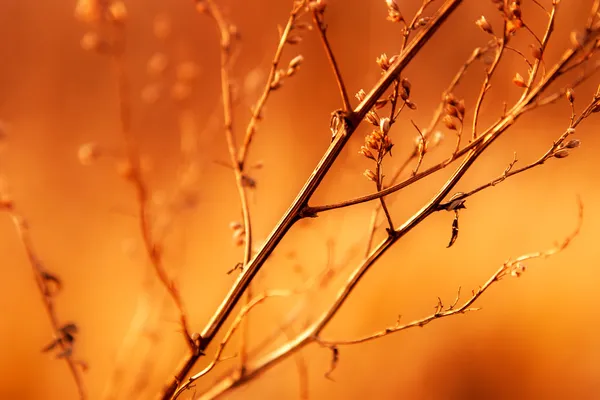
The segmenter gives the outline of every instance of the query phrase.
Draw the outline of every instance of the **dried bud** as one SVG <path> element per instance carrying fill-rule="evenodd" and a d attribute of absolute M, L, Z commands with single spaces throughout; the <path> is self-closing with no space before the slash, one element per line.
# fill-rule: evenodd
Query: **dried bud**
<path fill-rule="evenodd" d="M 384 135 L 388 133 L 390 128 L 391 122 L 390 124 L 390 119 L 386 117 L 382 118 L 380 120 L 379 126 L 381 131 Z"/>
<path fill-rule="evenodd" d="M 583 33 L 579 31 L 572 31 L 570 35 L 571 44 L 575 47 L 583 47 L 585 43 L 586 39 L 586 35 Z"/>
<path fill-rule="evenodd" d="M 282 75 L 286 74 L 285 73 L 285 72 L 281 70 L 277 70 L 275 74 L 270 86 L 271 90 L 276 90 L 281 87 L 281 86 L 283 83 Z"/>
<path fill-rule="evenodd" d="M 519 277 L 525 272 L 526 268 L 526 266 L 520 263 L 517 263 L 511 270 L 510 274 L 514 277 Z"/>
<path fill-rule="evenodd" d="M 564 145 L 564 148 L 572 149 L 580 147 L 581 143 L 582 142 L 578 139 L 572 139 Z"/>
<path fill-rule="evenodd" d="M 368 122 L 372 124 L 372 125 L 379 126 L 379 118 L 378 118 L 376 113 L 372 111 L 369 111 L 366 116 L 365 118 Z"/>
<path fill-rule="evenodd" d="M 377 178 L 374 172 L 369 169 L 366 169 L 363 174 L 366 178 L 374 182 L 377 182 Z"/>
<path fill-rule="evenodd" d="M 367 146 L 370 150 L 374 150 L 375 152 L 379 152 L 380 147 L 380 143 L 374 137 L 370 135 L 371 136 L 367 136 L 366 140 L 366 144 Z"/>
<path fill-rule="evenodd" d="M 528 86 L 523 77 L 518 73 L 517 72 L 513 78 L 513 83 L 517 86 L 523 88 L 527 88 Z"/>
<path fill-rule="evenodd" d="M 458 117 L 459 113 L 457 107 L 454 106 L 450 104 L 446 104 L 444 110 L 447 116 L 448 115 L 454 117 Z"/>
<path fill-rule="evenodd" d="M 519 0 L 515 0 L 510 4 L 509 9 L 509 10 L 511 14 L 514 19 L 521 20 L 522 16 L 522 14 Z"/>
<path fill-rule="evenodd" d="M 410 96 L 411 86 L 411 85 L 410 81 L 406 78 L 402 78 L 400 83 L 402 88 L 403 88 L 406 93 L 407 97 Z"/>
<path fill-rule="evenodd" d="M 360 89 L 355 95 L 356 99 L 360 102 L 361 102 L 366 98 L 366 94 L 364 90 L 362 89 Z"/>
<path fill-rule="evenodd" d="M 380 99 L 376 101 L 375 106 L 374 104 L 375 109 L 380 109 L 386 106 L 388 102 L 388 100 L 386 99 Z"/>
<path fill-rule="evenodd" d="M 380 55 L 382 56 L 377 57 L 376 62 L 381 69 L 385 71 L 389 68 L 390 64 L 389 59 L 386 53 L 384 53 Z"/>
<path fill-rule="evenodd" d="M 456 125 L 453 118 L 449 115 L 446 115 L 442 120 L 442 121 L 447 128 L 451 130 L 457 130 L 457 126 Z"/>
<path fill-rule="evenodd" d="M 535 45 L 533 45 L 531 46 L 531 50 L 533 57 L 537 60 L 541 60 L 543 55 L 542 52 L 541 48 Z"/>
<path fill-rule="evenodd" d="M 327 0 L 311 0 L 309 4 L 308 5 L 309 10 L 311 11 L 315 11 L 321 13 L 325 11 L 327 4 Z"/>
<path fill-rule="evenodd" d="M 237 221 L 233 221 L 229 223 L 229 228 L 232 230 L 237 230 L 243 227 L 241 223 L 242 222 Z"/>
<path fill-rule="evenodd" d="M 299 67 L 303 61 L 304 59 L 302 55 L 298 55 L 291 60 L 289 64 L 289 68 L 295 69 Z"/>
<path fill-rule="evenodd" d="M 415 26 L 416 28 L 423 27 L 427 25 L 431 19 L 431 17 L 423 17 L 421 18 L 420 18 L 416 21 Z"/>
<path fill-rule="evenodd" d="M 483 15 L 476 21 L 476 25 L 485 32 L 491 35 L 494 35 L 492 28 L 490 24 Z"/>
<path fill-rule="evenodd" d="M 298 35 L 294 35 L 288 37 L 286 42 L 293 45 L 298 44 L 302 41 L 302 37 Z"/>
<path fill-rule="evenodd" d="M 554 157 L 559 159 L 567 157 L 569 155 L 569 151 L 565 149 L 564 149 L 556 151 L 553 155 Z"/>
<path fill-rule="evenodd" d="M 447 105 L 448 104 L 455 106 L 458 104 L 458 99 L 451 93 L 450 93 L 445 96 L 444 101 Z"/>
<path fill-rule="evenodd" d="M 390 10 L 399 11 L 399 8 L 397 4 L 396 0 L 386 0 L 386 4 L 387 6 Z"/>
<path fill-rule="evenodd" d="M 387 152 L 391 151 L 393 144 L 389 136 L 385 136 L 383 139 L 383 149 Z"/>
<path fill-rule="evenodd" d="M 565 94 L 568 101 L 572 104 L 574 103 L 575 95 L 574 97 L 574 92 L 572 88 L 568 88 Z"/>
<path fill-rule="evenodd" d="M 375 160 L 375 158 L 373 154 L 367 147 L 363 146 L 361 146 L 359 153 L 369 159 L 374 160 Z"/>
<path fill-rule="evenodd" d="M 415 110 L 417 109 L 417 105 L 413 102 L 407 99 L 405 102 L 406 106 L 410 108 L 411 110 Z"/>
<path fill-rule="evenodd" d="M 394 55 L 389 59 L 390 65 L 395 63 L 399 58 L 399 55 Z"/>

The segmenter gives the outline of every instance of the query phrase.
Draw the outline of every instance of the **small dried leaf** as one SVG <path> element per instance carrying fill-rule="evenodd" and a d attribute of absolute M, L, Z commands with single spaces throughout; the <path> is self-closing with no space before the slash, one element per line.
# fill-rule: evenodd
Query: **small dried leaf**
<path fill-rule="evenodd" d="M 452 233 L 450 241 L 448 245 L 447 244 L 447 248 L 449 248 L 456 242 L 458 235 L 459 231 L 458 218 L 458 213 L 459 212 L 455 211 L 455 217 L 452 224 Z"/>

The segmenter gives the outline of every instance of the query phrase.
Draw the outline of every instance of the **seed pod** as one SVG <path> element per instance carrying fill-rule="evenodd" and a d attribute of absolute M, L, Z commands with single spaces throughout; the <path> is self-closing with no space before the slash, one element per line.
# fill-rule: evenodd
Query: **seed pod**
<path fill-rule="evenodd" d="M 458 102 L 458 100 L 454 94 L 450 93 L 445 96 L 444 101 L 446 104 L 450 104 L 451 105 L 456 106 Z"/>
<path fill-rule="evenodd" d="M 389 118 L 385 117 L 380 119 L 380 123 L 379 126 L 381 131 L 384 135 L 388 133 L 391 125 L 390 120 Z"/>
<path fill-rule="evenodd" d="M 531 50 L 533 57 L 537 60 L 541 60 L 542 58 L 542 51 L 540 47 L 533 45 L 532 44 Z"/>
<path fill-rule="evenodd" d="M 517 72 L 513 78 L 513 83 L 517 86 L 523 88 L 527 88 L 528 86 L 523 77 L 518 73 Z"/>
<path fill-rule="evenodd" d="M 568 88 L 566 91 L 565 95 L 566 95 L 568 101 L 572 104 L 574 103 L 575 95 L 574 97 L 574 92 L 572 88 Z"/>
<path fill-rule="evenodd" d="M 572 139 L 563 146 L 566 148 L 572 149 L 580 147 L 581 143 L 582 142 L 578 139 Z"/>
<path fill-rule="evenodd" d="M 485 32 L 491 35 L 493 35 L 494 34 L 491 26 L 484 16 L 482 16 L 476 21 L 476 25 Z"/>
<path fill-rule="evenodd" d="M 564 149 L 556 151 L 553 155 L 554 157 L 559 159 L 567 157 L 569 155 L 569 151 L 565 149 Z"/>
<path fill-rule="evenodd" d="M 450 115 L 446 115 L 442 120 L 444 124 L 448 129 L 453 130 L 457 130 L 457 127 L 455 123 L 453 118 Z"/>

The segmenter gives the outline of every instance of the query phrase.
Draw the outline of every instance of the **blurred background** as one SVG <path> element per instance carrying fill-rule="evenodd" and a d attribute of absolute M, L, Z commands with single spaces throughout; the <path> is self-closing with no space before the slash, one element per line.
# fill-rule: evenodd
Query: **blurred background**
<path fill-rule="evenodd" d="M 367 275 L 323 335 L 326 339 L 351 339 L 396 324 L 431 314 L 438 297 L 451 304 L 460 286 L 465 296 L 485 281 L 507 258 L 549 248 L 572 232 L 577 222 L 577 195 L 583 199 L 585 216 L 581 233 L 567 250 L 547 260 L 530 261 L 522 278 L 508 278 L 493 287 L 477 302 L 482 311 L 436 321 L 424 328 L 406 331 L 364 344 L 340 348 L 339 364 L 327 380 L 332 352 L 313 344 L 226 397 L 231 399 L 300 398 L 299 368 L 306 368 L 309 398 L 514 399 L 596 398 L 600 385 L 600 328 L 595 300 L 599 281 L 600 193 L 598 186 L 598 120 L 596 114 L 576 130 L 583 144 L 566 159 L 556 159 L 470 198 L 460 218 L 460 235 L 448 250 L 453 213 L 434 214 L 398 243 Z M 133 188 L 117 174 L 123 150 L 114 67 L 107 56 L 83 50 L 80 41 L 93 28 L 74 19 L 75 2 L 0 1 L 0 103 L 1 139 L 0 170 L 4 187 L 29 223 L 36 251 L 46 268 L 62 278 L 64 288 L 55 300 L 61 320 L 79 325 L 74 354 L 90 366 L 84 377 L 90 398 L 153 399 L 185 353 L 175 311 L 152 272 L 142 247 Z M 128 0 L 126 65 L 132 88 L 133 131 L 138 139 L 153 197 L 154 233 L 164 241 L 167 266 L 178 283 L 193 331 L 200 331 L 235 279 L 226 273 L 242 258 L 242 249 L 233 244 L 230 222 L 241 219 L 232 170 L 222 165 L 228 161 L 221 120 L 218 35 L 212 20 L 195 12 L 192 1 Z M 316 33 L 304 32 L 301 44 L 285 47 L 282 66 L 301 53 L 305 60 L 297 74 L 271 96 L 250 153 L 250 163 L 264 165 L 249 171 L 257 185 L 250 195 L 256 241 L 265 238 L 289 205 L 330 142 L 329 114 L 340 106 L 335 83 Z M 53 338 L 31 270 L 8 215 L 0 213 L 1 317 L 0 397 L 6 399 L 75 399 L 76 391 L 65 363 L 40 350 Z M 326 286 L 311 295 L 295 325 L 296 330 L 322 310 L 363 255 L 373 203 L 329 212 L 295 225 L 258 276 L 253 290 L 296 288 L 328 266 L 336 272 Z M 390 174 L 412 151 L 416 134 L 409 120 L 426 127 L 445 87 L 475 47 L 489 39 L 474 23 L 483 13 L 498 32 L 500 19 L 490 2 L 466 2 L 405 71 L 418 110 L 405 112 L 391 134 L 396 146 L 385 167 Z M 381 74 L 374 60 L 382 53 L 397 54 L 401 40 L 400 26 L 387 22 L 385 1 L 331 1 L 326 15 L 331 43 L 350 93 L 370 89 Z M 277 26 L 286 23 L 292 1 L 257 0 L 250 2 L 225 0 L 217 2 L 241 36 L 235 55 L 235 130 L 240 138 L 265 81 L 278 37 Z M 537 159 L 569 125 L 570 105 L 564 100 L 526 115 L 482 157 L 455 189 L 464 192 L 501 174 L 517 152 L 518 166 Z M 371 165 L 357 153 L 369 128 L 361 126 L 310 204 L 326 204 L 375 191 L 361 173 Z M 299 298 L 271 299 L 251 313 L 249 343 L 267 350 L 284 342 L 293 329 L 277 335 L 265 348 L 261 343 L 295 312 Z M 527 75 L 524 59 L 508 52 L 482 110 L 481 127 L 496 121 L 505 101 L 516 101 L 521 91 L 510 81 L 516 72 Z M 389 198 L 395 223 L 399 225 L 433 195 L 451 172 L 451 167 Z M 585 24 L 592 0 L 562 3 L 552 42 L 544 60 L 549 67 L 569 44 L 570 31 Z M 484 76 L 484 63 L 476 63 L 455 93 L 466 100 L 468 119 Z M 546 19 L 534 2 L 523 2 L 524 21 L 541 37 Z M 590 101 L 599 81 L 596 75 L 576 91 L 576 107 L 580 110 Z M 81 144 L 98 143 L 101 157 L 89 167 L 77 160 Z M 424 163 L 429 166 L 447 157 L 455 144 L 451 133 L 446 131 L 446 140 Z M 237 363 L 229 359 L 195 387 L 199 392 Z M 147 64 L 159 52 L 168 65 L 163 75 Z M 526 52 L 535 39 L 520 31 L 514 45 Z M 402 1 L 401 12 L 411 17 L 421 2 Z M 225 355 L 234 355 L 238 347 L 234 340 Z M 208 363 L 213 347 L 196 371 Z"/>

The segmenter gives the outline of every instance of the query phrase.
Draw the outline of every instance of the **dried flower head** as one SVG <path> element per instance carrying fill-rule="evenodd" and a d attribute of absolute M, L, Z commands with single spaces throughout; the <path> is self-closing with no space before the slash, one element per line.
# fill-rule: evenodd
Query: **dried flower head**
<path fill-rule="evenodd" d="M 483 15 L 476 21 L 476 25 L 485 32 L 491 35 L 494 35 L 491 25 Z"/>
<path fill-rule="evenodd" d="M 370 169 L 366 169 L 363 174 L 366 178 L 374 182 L 377 182 L 377 178 L 375 173 L 371 170 Z"/>
<path fill-rule="evenodd" d="M 453 116 L 447 115 L 442 119 L 442 121 L 447 128 L 451 130 L 457 130 L 457 126 L 452 117 Z"/>
<path fill-rule="evenodd" d="M 380 68 L 384 71 L 387 71 L 391 65 L 388 57 L 386 53 L 384 53 L 377 57 L 376 62 Z"/>
<path fill-rule="evenodd" d="M 362 102 L 366 97 L 366 92 L 362 89 L 360 89 L 355 95 L 356 99 L 360 102 Z"/>

